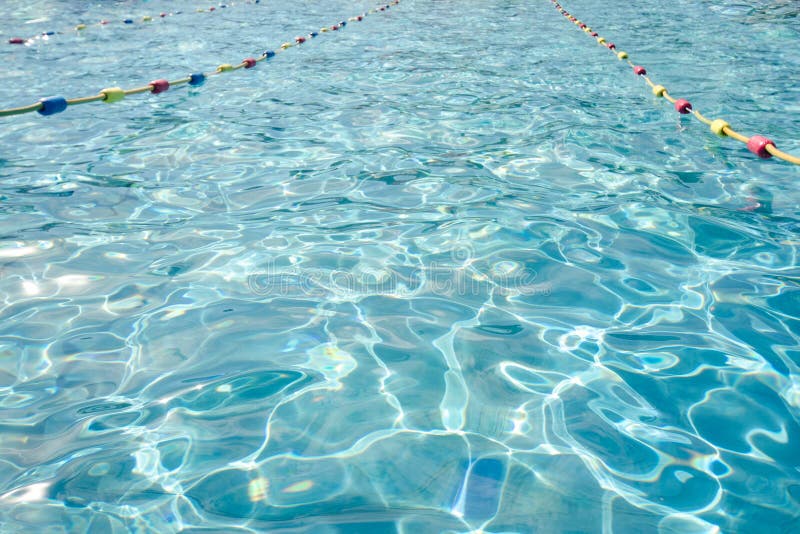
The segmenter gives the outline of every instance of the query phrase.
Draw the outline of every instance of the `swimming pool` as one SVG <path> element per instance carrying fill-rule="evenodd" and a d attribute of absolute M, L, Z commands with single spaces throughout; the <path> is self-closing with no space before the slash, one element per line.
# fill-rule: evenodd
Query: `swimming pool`
<path fill-rule="evenodd" d="M 405 1 L 246 69 L 209 78 L 204 85 L 73 107 L 47 118 L 35 113 L 0 119 L 0 196 L 2 208 L 0 347 L 0 523 L 6 531 L 146 532 L 207 531 L 347 532 L 791 532 L 800 525 L 800 349 L 798 166 L 762 159 L 674 110 L 544 1 Z M 131 87 L 234 63 L 381 5 L 364 1 L 268 1 L 196 13 L 199 2 L 124 1 L 86 7 L 82 1 L 16 2 L 2 22 L 0 107 L 23 106 L 50 95 L 87 96 L 107 87 Z M 563 5 L 645 65 L 653 77 L 712 117 L 723 117 L 743 132 L 767 134 L 785 151 L 800 154 L 796 4 L 747 2 L 576 2 Z M 65 32 L 23 46 L 4 43 L 53 29 Z"/>

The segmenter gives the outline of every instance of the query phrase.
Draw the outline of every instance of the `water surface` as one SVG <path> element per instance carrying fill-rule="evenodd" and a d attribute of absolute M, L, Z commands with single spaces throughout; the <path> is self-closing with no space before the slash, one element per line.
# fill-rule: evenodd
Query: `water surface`
<path fill-rule="evenodd" d="M 280 55 L 264 65 L 210 79 L 204 86 L 75 107 L 55 116 L 3 119 L 0 131 L 0 521 L 7 532 L 657 532 L 791 532 L 800 529 L 800 289 L 800 168 L 760 159 L 654 98 L 643 82 L 543 1 L 405 1 Z M 14 2 L 0 24 L 1 40 L 103 19 L 138 21 L 54 35 L 23 46 L 0 45 L 0 107 L 26 105 L 48 95 L 85 96 L 109 86 L 131 87 L 232 63 L 372 8 L 369 2 L 275 0 L 195 14 L 196 1 L 32 2 Z M 800 153 L 796 4 L 747 1 L 610 4 L 588 0 L 563 5 L 641 63 L 657 81 L 711 117 L 724 118 L 745 134 L 763 133 L 789 153 Z M 142 24 L 141 16 L 181 10 L 182 14 Z"/>

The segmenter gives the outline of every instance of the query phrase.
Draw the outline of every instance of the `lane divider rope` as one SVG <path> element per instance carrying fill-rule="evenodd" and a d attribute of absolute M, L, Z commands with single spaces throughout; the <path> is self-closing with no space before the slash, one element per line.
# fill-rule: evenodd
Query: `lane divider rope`
<path fill-rule="evenodd" d="M 562 7 L 558 0 L 550 1 L 561 14 L 591 37 L 595 38 L 597 43 L 613 53 L 620 61 L 624 60 L 632 67 L 635 74 L 643 78 L 650 88 L 655 96 L 663 98 L 672 104 L 677 112 L 683 115 L 691 114 L 697 119 L 708 126 L 713 133 L 721 137 L 729 137 L 746 144 L 749 151 L 764 159 L 775 157 L 793 164 L 800 165 L 800 157 L 786 153 L 778 149 L 773 141 L 762 135 L 745 136 L 735 131 L 728 122 L 722 119 L 709 119 L 696 110 L 689 101 L 682 98 L 673 98 L 664 86 L 655 83 L 648 76 L 645 68 L 632 62 L 626 52 L 618 50 L 615 44 L 606 40 L 590 27 L 572 15 Z"/>
<path fill-rule="evenodd" d="M 28 45 L 32 44 L 38 40 L 48 40 L 53 36 L 67 33 L 67 31 L 50 31 L 41 32 L 28 38 L 18 37 L 11 37 L 7 42 L 12 45 Z M 175 11 L 173 12 L 162 12 L 156 16 L 144 15 L 140 19 L 128 18 L 123 19 L 116 22 L 126 25 L 132 25 L 138 23 L 149 23 L 159 18 L 164 19 L 174 16 L 186 13 L 182 11 Z M 259 4 L 261 0 L 245 0 L 244 2 L 234 3 L 224 3 L 206 8 L 196 8 L 195 13 L 213 13 L 220 9 L 230 8 L 243 4 Z M 71 30 L 81 33 L 94 26 L 105 27 L 113 22 L 106 19 L 104 19 L 92 24 L 84 23 L 80 23 L 72 27 Z"/>
<path fill-rule="evenodd" d="M 399 4 L 400 0 L 393 0 L 387 4 L 327 27 L 323 27 L 317 32 L 312 32 L 305 36 L 295 37 L 293 42 L 285 42 L 278 48 L 274 50 L 266 50 L 256 58 L 249 57 L 236 64 L 221 64 L 212 72 L 197 72 L 176 80 L 158 79 L 152 81 L 146 85 L 130 89 L 123 89 L 119 87 L 113 87 L 102 89 L 97 95 L 68 99 L 61 96 L 55 96 L 44 98 L 33 104 L 16 108 L 0 109 L 0 117 L 12 116 L 35 112 L 45 116 L 53 115 L 64 111 L 70 106 L 95 102 L 113 103 L 123 100 L 126 96 L 147 93 L 159 94 L 165 92 L 171 87 L 187 84 L 193 86 L 202 85 L 208 77 L 242 69 L 250 69 L 254 67 L 260 62 L 271 59 L 281 52 L 302 44 L 322 33 L 337 31 L 342 29 L 350 22 L 359 22 L 363 20 L 369 15 L 389 10 L 391 6 Z"/>

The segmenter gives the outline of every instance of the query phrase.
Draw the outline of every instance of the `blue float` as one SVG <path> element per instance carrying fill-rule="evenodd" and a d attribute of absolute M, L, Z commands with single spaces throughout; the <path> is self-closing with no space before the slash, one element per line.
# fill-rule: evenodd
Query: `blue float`
<path fill-rule="evenodd" d="M 57 96 L 53 97 L 43 98 L 40 101 L 42 105 L 37 111 L 42 115 L 47 115 L 45 116 L 56 114 L 62 112 L 67 108 L 68 104 L 67 100 L 64 97 Z"/>
<path fill-rule="evenodd" d="M 196 86 L 202 85 L 205 81 L 206 77 L 204 73 L 194 73 L 190 75 L 189 85 Z"/>

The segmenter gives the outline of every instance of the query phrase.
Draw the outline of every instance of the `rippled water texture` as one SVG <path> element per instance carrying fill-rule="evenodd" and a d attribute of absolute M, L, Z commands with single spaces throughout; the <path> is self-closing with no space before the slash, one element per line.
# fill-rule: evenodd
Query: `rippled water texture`
<path fill-rule="evenodd" d="M 718 138 L 656 97 L 629 69 L 558 14 L 548 1 L 403 0 L 399 5 L 287 51 L 265 64 L 210 79 L 203 87 L 73 107 L 58 115 L 0 119 L 0 531 L 7 532 L 460 532 L 800 532 L 800 268 L 800 167 L 756 158 L 736 141 Z M 196 14 L 197 1 L 104 2 L 21 0 L 8 3 L 0 26 L 0 107 L 25 105 L 47 95 L 86 96 L 110 86 L 132 87 L 238 61 L 373 7 L 368 1 L 269 1 Z M 785 152 L 800 153 L 800 103 L 797 2 L 575 2 L 563 5 L 615 43 L 673 93 L 746 134 L 768 134 Z M 118 22 L 11 47 L 6 39 L 104 18 Z M 127 26 L 117 21 L 183 9 L 181 15 Z"/>

